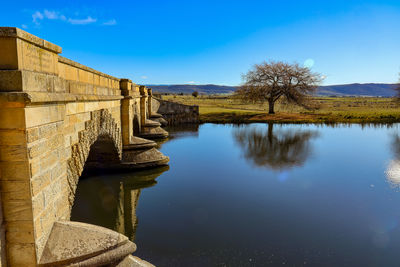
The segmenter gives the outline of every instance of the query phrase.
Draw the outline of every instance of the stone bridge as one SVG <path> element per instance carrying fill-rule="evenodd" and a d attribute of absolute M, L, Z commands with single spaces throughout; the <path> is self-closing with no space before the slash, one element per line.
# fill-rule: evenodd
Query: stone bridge
<path fill-rule="evenodd" d="M 100 72 L 60 56 L 62 48 L 17 28 L 0 27 L 0 125 L 1 233 L 1 264 L 10 266 L 63 265 L 82 262 L 88 265 L 93 264 L 92 258 L 102 257 L 109 247 L 61 257 L 51 250 L 66 249 L 57 247 L 63 240 L 53 241 L 51 238 L 80 225 L 70 225 L 62 221 L 69 221 L 79 178 L 85 168 L 126 168 L 131 169 L 163 165 L 167 164 L 168 158 L 154 148 L 156 142 L 141 138 L 162 138 L 168 135 L 155 120 L 162 120 L 161 116 L 154 111 L 151 89 L 133 83 L 128 79 L 120 79 Z M 132 252 L 132 248 L 124 243 L 125 254 L 118 252 L 120 258 Z M 91 227 L 82 226 L 80 231 L 91 233 Z M 120 243 L 116 242 L 111 249 L 118 247 Z M 74 237 L 74 233 L 68 235 Z"/>

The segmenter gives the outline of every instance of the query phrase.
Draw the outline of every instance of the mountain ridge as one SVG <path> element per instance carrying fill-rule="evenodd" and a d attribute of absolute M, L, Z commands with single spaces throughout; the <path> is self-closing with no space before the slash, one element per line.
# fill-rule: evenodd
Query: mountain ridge
<path fill-rule="evenodd" d="M 392 97 L 396 94 L 395 88 L 398 84 L 380 83 L 353 83 L 351 84 L 327 85 L 318 87 L 316 94 L 318 96 L 359 96 Z M 240 86 L 232 86 L 209 84 L 200 85 L 190 84 L 155 85 L 150 84 L 145 86 L 152 88 L 155 93 L 191 94 L 192 92 L 196 91 L 202 94 L 229 94 L 234 92 Z"/>

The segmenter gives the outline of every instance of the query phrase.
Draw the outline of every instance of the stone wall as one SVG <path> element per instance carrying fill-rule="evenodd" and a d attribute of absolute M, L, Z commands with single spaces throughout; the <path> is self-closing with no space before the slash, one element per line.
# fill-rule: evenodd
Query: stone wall
<path fill-rule="evenodd" d="M 176 103 L 175 102 L 152 98 L 153 103 L 152 106 L 152 112 L 158 113 L 162 115 L 167 120 L 169 125 L 176 125 L 190 123 L 199 123 L 199 106 L 192 106 Z"/>
<path fill-rule="evenodd" d="M 92 145 L 101 137 L 107 136 L 114 146 L 120 159 L 122 149 L 121 98 L 120 79 L 102 73 L 60 56 L 61 48 L 44 40 L 16 28 L 0 28 L 0 167 L 2 207 L 6 229 L 7 259 L 9 265 L 24 266 L 36 265 L 39 260 L 53 223 L 58 220 L 69 220 L 71 208 L 77 183 Z"/>

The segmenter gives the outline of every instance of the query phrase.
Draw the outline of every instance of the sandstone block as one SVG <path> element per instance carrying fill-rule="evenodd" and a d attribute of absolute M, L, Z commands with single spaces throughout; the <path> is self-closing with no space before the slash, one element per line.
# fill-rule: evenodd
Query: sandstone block
<path fill-rule="evenodd" d="M 81 113 L 85 111 L 85 104 L 81 102 L 77 102 L 79 103 L 75 103 L 77 104 L 77 108 L 76 113 Z"/>
<path fill-rule="evenodd" d="M 10 162 L 15 161 L 22 161 L 27 160 L 27 149 L 25 145 L 12 145 L 4 146 L 0 145 L 0 161 L 6 161 Z"/>
<path fill-rule="evenodd" d="M 64 161 L 57 163 L 51 170 L 51 177 L 52 181 L 56 181 L 55 180 L 60 178 L 61 176 L 65 176 L 66 174 L 66 170 L 67 166 L 66 161 Z"/>
<path fill-rule="evenodd" d="M 31 195 L 30 184 L 28 180 L 22 181 L 17 181 L 9 180 L 11 181 L 3 180 L 1 183 L 1 189 L 2 193 L 3 201 L 14 200 L 29 200 L 31 199 Z"/>
<path fill-rule="evenodd" d="M 39 128 L 37 127 L 33 128 L 31 128 L 26 130 L 26 135 L 28 144 L 29 143 L 31 143 L 39 139 L 40 138 L 39 133 Z"/>
<path fill-rule="evenodd" d="M 35 196 L 39 193 L 41 192 L 41 190 L 49 184 L 51 180 L 52 171 L 51 170 L 47 170 L 40 175 L 38 175 L 32 178 L 31 181 L 31 185 L 32 195 Z"/>
<path fill-rule="evenodd" d="M 0 38 L 0 59 L 1 57 L 0 65 L 0 69 L 7 69 L 9 70 L 18 69 L 18 51 L 17 42 L 15 38 L 9 37 L 2 37 L 4 38 Z"/>
<path fill-rule="evenodd" d="M 28 154 L 31 159 L 38 157 L 44 154 L 49 151 L 48 145 L 48 141 L 44 139 L 39 142 L 37 142 L 32 145 L 28 148 Z"/>
<path fill-rule="evenodd" d="M 32 221 L 18 221 L 14 222 L 7 222 L 7 242 L 12 243 L 33 243 L 34 241 L 34 233 Z"/>
<path fill-rule="evenodd" d="M 1 130 L 0 133 L 0 145 L 4 145 L 2 146 L 9 145 L 25 145 L 26 143 L 26 138 L 24 130 Z"/>
<path fill-rule="evenodd" d="M 76 222 L 58 222 L 54 223 L 52 230 L 43 251 L 40 261 L 40 266 L 50 266 L 62 264 L 78 264 L 96 266 L 104 265 L 119 261 L 131 253 L 135 251 L 136 247 L 128 238 L 116 232 L 102 227 Z M 58 241 L 63 239 L 63 243 Z"/>
<path fill-rule="evenodd" d="M 0 108 L 0 127 L 4 129 L 24 129 L 25 127 L 25 110 L 22 108 Z"/>
<path fill-rule="evenodd" d="M 38 159 L 33 159 L 35 160 L 31 160 L 29 164 L 29 168 L 31 176 L 31 177 L 35 177 L 36 176 L 41 172 L 40 165 L 40 160 Z"/>
<path fill-rule="evenodd" d="M 29 128 L 54 122 L 58 122 L 63 120 L 65 116 L 65 106 L 63 105 L 50 105 L 46 106 L 33 106 L 25 108 L 26 118 L 26 127 Z"/>
<path fill-rule="evenodd" d="M 1 179 L 4 180 L 29 180 L 30 175 L 30 171 L 28 162 L 26 161 L 21 161 L 19 162 L 11 162 L 13 163 L 5 162 L 0 162 L 0 167 Z"/>
<path fill-rule="evenodd" d="M 39 130 L 39 134 L 41 138 L 46 138 L 51 136 L 57 133 L 57 127 L 56 123 L 52 123 L 52 124 L 43 125 L 37 130 Z"/>
<path fill-rule="evenodd" d="M 67 87 L 65 80 L 61 79 L 53 74 L 49 74 L 36 72 L 25 70 L 0 70 L 0 91 L 16 92 L 17 91 L 42 92 L 65 92 Z"/>
<path fill-rule="evenodd" d="M 22 73 L 21 71 L 9 70 L 0 70 L 0 91 L 23 91 L 23 80 Z"/>
<path fill-rule="evenodd" d="M 58 151 L 52 151 L 45 156 L 41 158 L 40 165 L 41 170 L 45 170 L 53 166 L 58 160 Z"/>
<path fill-rule="evenodd" d="M 78 81 L 78 69 L 72 66 L 60 63 L 59 66 L 61 68 L 63 68 L 63 73 L 61 74 L 64 79 L 72 81 Z"/>
<path fill-rule="evenodd" d="M 44 194 L 45 193 L 41 192 L 40 193 L 36 195 L 36 196 L 32 198 L 32 206 L 33 218 L 35 218 L 40 215 L 45 208 L 45 203 Z"/>
<path fill-rule="evenodd" d="M 63 147 L 64 138 L 62 134 L 56 134 L 49 138 L 47 142 L 48 150 L 55 150 L 61 147 Z"/>
<path fill-rule="evenodd" d="M 36 266 L 36 263 L 35 248 L 34 244 L 26 243 L 10 243 L 12 244 L 8 244 L 7 248 L 8 254 L 8 260 L 11 266 Z"/>
<path fill-rule="evenodd" d="M 128 79 L 121 79 L 120 82 L 120 86 L 121 90 L 132 90 L 132 81 Z M 113 83 L 112 88 L 115 88 L 115 83 Z"/>
<path fill-rule="evenodd" d="M 143 260 L 137 257 L 130 255 L 126 257 L 125 257 L 123 261 L 122 261 L 116 266 L 119 267 L 155 267 L 155 266 L 146 261 Z"/>
<path fill-rule="evenodd" d="M 73 134 L 74 132 L 74 123 L 69 123 L 70 116 L 69 115 L 66 119 L 67 122 L 68 120 L 68 122 L 67 126 L 63 128 L 63 133 L 65 137 L 70 134 Z"/>
<path fill-rule="evenodd" d="M 8 200 L 5 204 L 4 202 L 3 210 L 5 218 L 7 218 L 7 221 L 16 221 L 27 220 L 31 220 L 33 219 L 32 212 L 32 204 L 31 200 L 27 199 L 29 200 Z"/>

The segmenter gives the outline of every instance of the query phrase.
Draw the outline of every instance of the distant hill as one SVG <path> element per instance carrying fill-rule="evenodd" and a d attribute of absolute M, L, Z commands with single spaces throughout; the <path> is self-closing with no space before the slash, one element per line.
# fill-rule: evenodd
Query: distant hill
<path fill-rule="evenodd" d="M 347 96 L 374 96 L 391 97 L 396 94 L 395 90 L 396 84 L 374 84 L 376 83 L 361 84 L 355 83 L 357 84 L 334 85 L 326 86 L 322 86 L 318 88 L 318 95 L 326 95 Z"/>
<path fill-rule="evenodd" d="M 148 87 L 153 89 L 153 92 L 164 93 L 169 93 L 180 94 L 178 93 L 190 94 L 195 91 L 199 92 L 201 94 L 229 94 L 234 92 L 237 88 L 238 87 L 230 86 L 225 86 L 209 84 L 207 85 L 191 85 L 186 84 L 182 85 L 145 85 Z"/>
<path fill-rule="evenodd" d="M 319 87 L 317 91 L 317 95 L 326 96 L 375 96 L 390 97 L 395 95 L 395 84 L 389 84 L 375 83 L 361 84 L 355 83 L 357 84 L 332 85 Z M 201 94 L 229 94 L 234 92 L 238 87 L 234 86 L 226 86 L 209 84 L 207 85 L 189 85 L 186 84 L 182 85 L 146 85 L 151 88 L 152 88 L 154 92 L 163 93 L 170 93 L 177 94 L 181 93 L 186 94 L 190 94 L 195 91 L 197 91 Z"/>

